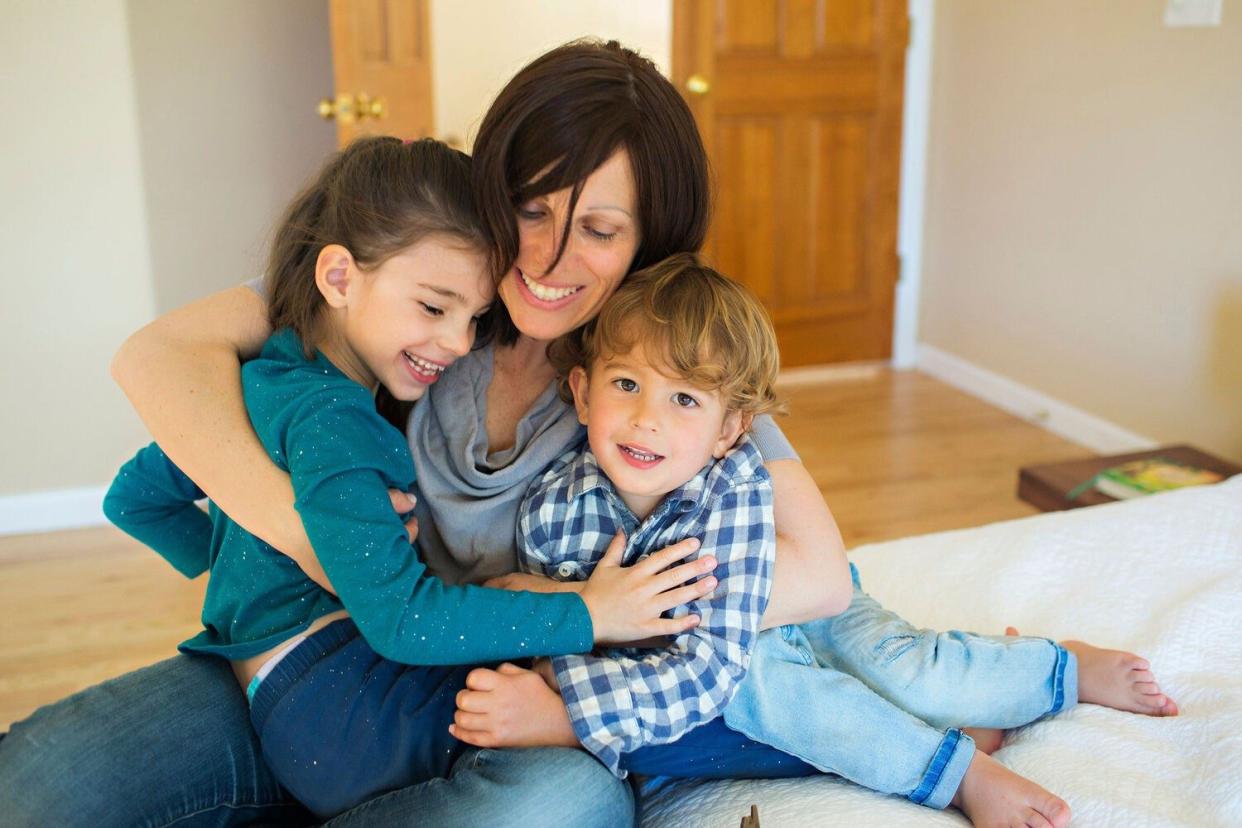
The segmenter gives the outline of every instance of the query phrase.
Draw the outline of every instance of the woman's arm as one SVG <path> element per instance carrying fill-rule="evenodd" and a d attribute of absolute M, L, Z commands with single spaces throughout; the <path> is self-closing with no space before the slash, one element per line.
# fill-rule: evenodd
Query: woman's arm
<path fill-rule="evenodd" d="M 238 287 L 222 291 L 170 312 L 133 334 L 122 346 L 112 362 L 112 373 L 161 448 L 219 507 L 245 529 L 293 558 L 312 580 L 330 589 L 293 505 L 294 499 L 289 476 L 271 461 L 252 428 L 243 402 L 239 361 L 256 355 L 270 334 L 264 301 L 250 288 Z"/>
<path fill-rule="evenodd" d="M 841 613 L 849 606 L 852 594 L 852 582 L 839 529 L 816 484 L 800 461 L 793 459 L 770 461 L 766 466 L 772 478 L 777 549 L 773 589 L 761 626 L 766 629 L 792 623 L 800 623 Z"/>

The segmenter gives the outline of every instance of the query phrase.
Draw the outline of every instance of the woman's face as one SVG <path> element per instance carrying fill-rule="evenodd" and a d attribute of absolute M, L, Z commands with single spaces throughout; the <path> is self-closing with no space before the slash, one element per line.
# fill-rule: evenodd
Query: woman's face
<path fill-rule="evenodd" d="M 518 206 L 519 252 L 513 267 L 500 283 L 498 292 L 519 332 L 534 339 L 549 341 L 577 328 L 594 318 L 630 269 L 640 238 L 635 186 L 628 153 L 621 148 L 587 178 L 581 190 L 563 254 L 551 273 L 546 269 L 553 262 L 567 218 L 571 193 L 569 188 L 537 197 Z"/>

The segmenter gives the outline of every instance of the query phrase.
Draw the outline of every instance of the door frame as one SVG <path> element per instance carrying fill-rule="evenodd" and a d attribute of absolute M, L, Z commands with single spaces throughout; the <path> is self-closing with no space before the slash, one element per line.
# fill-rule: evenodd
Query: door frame
<path fill-rule="evenodd" d="M 914 369 L 918 360 L 918 319 L 921 290 L 926 198 L 927 154 L 931 97 L 934 0 L 909 0 L 910 40 L 906 58 L 898 216 L 898 249 L 900 265 L 895 291 L 891 366 L 896 369 Z"/>

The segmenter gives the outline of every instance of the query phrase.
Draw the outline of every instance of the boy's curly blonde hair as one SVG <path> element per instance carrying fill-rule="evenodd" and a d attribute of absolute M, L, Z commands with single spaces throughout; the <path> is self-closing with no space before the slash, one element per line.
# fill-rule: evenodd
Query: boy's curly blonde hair
<path fill-rule="evenodd" d="M 567 379 L 572 368 L 579 365 L 588 370 L 598 356 L 625 355 L 641 342 L 650 357 L 663 360 L 658 368 L 697 387 L 721 393 L 728 410 L 742 413 L 748 420 L 755 415 L 785 410 L 773 390 L 779 369 L 779 349 L 770 318 L 761 303 L 748 289 L 707 266 L 695 255 L 682 252 L 627 277 L 596 318 L 583 327 L 553 342 L 548 353 L 559 375 L 561 398 L 572 401 Z"/>

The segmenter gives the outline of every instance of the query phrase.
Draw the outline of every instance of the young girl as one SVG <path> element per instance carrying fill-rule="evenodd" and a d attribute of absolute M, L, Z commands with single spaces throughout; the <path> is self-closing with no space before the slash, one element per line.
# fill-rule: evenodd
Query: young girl
<path fill-rule="evenodd" d="M 462 665 L 539 653 L 567 654 L 590 650 L 594 641 L 623 640 L 646 628 L 694 625 L 656 616 L 680 600 L 667 592 L 658 608 L 619 612 L 621 569 L 578 594 L 540 595 L 445 583 L 428 575 L 390 503 L 389 489 L 410 491 L 416 477 L 409 448 L 401 433 L 376 413 L 374 394 L 378 385 L 399 401 L 419 400 L 450 363 L 469 352 L 494 296 L 485 254 L 485 236 L 471 200 L 469 158 L 437 142 L 371 138 L 358 141 L 330 161 L 312 186 L 294 201 L 277 235 L 266 274 L 272 335 L 259 356 L 242 368 L 243 394 L 249 417 L 272 461 L 291 475 L 299 514 L 335 594 L 314 583 L 289 559 L 213 507 L 211 519 L 185 501 L 203 494 L 152 443 L 121 470 L 105 501 L 105 511 L 118 526 L 159 551 L 187 576 L 211 569 L 199 634 L 180 645 L 183 652 L 227 658 L 251 703 L 250 716 L 267 761 L 284 787 L 323 819 L 385 791 L 444 775 L 463 746 L 444 730 L 467 668 L 408 665 Z"/>

